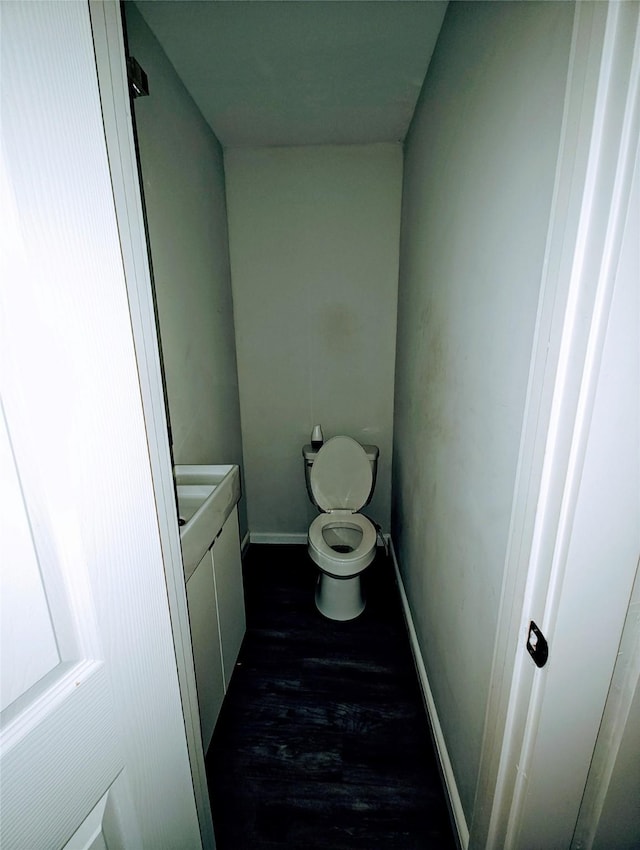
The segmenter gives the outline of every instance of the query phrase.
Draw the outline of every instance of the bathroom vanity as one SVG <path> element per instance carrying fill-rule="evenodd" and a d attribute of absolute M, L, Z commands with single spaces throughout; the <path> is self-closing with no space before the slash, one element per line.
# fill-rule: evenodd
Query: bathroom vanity
<path fill-rule="evenodd" d="M 180 530 L 202 735 L 204 751 L 208 749 L 216 722 L 234 667 L 246 628 L 237 505 L 240 495 L 239 469 L 236 465 L 214 466 L 194 466 L 182 465 L 175 468 L 179 515 L 184 522 Z"/>

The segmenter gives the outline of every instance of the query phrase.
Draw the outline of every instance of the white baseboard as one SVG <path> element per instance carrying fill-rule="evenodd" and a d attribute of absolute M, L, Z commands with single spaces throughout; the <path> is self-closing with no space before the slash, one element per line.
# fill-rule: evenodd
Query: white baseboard
<path fill-rule="evenodd" d="M 249 531 L 247 531 L 241 541 L 241 557 L 244 557 L 249 546 L 250 540 L 250 535 Z"/>
<path fill-rule="evenodd" d="M 242 543 L 244 554 L 245 542 L 249 538 L 251 543 L 260 544 L 284 544 L 307 545 L 307 533 L 288 534 L 282 533 L 272 533 L 248 532 Z M 385 539 L 390 540 L 390 536 L 385 534 Z"/>
<path fill-rule="evenodd" d="M 467 850 L 469 841 L 469 832 L 454 774 L 434 701 L 408 601 L 401 576 L 393 542 L 389 536 L 390 549 L 400 593 L 404 615 L 409 635 L 412 652 L 435 745 L 448 797 L 448 801 L 452 818 L 457 834 L 457 840 L 462 850 Z"/>
<path fill-rule="evenodd" d="M 298 545 L 307 543 L 307 537 L 306 533 L 291 534 L 281 533 L 266 533 L 250 532 L 250 542 L 258 544 L 296 544 Z"/>

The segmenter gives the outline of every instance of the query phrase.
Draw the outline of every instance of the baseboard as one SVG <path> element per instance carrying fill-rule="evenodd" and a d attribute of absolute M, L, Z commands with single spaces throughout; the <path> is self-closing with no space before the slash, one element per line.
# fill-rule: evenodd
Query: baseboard
<path fill-rule="evenodd" d="M 306 533 L 291 534 L 281 533 L 266 533 L 250 532 L 250 542 L 258 544 L 291 544 L 304 545 L 308 542 Z"/>
<path fill-rule="evenodd" d="M 257 544 L 302 545 L 307 545 L 307 533 L 292 534 L 278 533 L 272 533 L 248 532 L 242 542 L 243 554 L 245 550 L 245 539 L 247 547 L 249 542 Z M 390 536 L 385 534 L 385 538 L 389 540 Z"/>
<path fill-rule="evenodd" d="M 250 535 L 249 531 L 247 531 L 241 541 L 241 557 L 244 558 L 250 543 Z"/>
<path fill-rule="evenodd" d="M 457 840 L 461 850 L 467 850 L 469 841 L 469 831 L 444 737 L 427 675 L 412 616 L 392 540 L 389 535 L 390 550 L 395 572 L 415 665 L 419 680 L 444 783 L 446 788 L 451 816 L 457 835 Z"/>

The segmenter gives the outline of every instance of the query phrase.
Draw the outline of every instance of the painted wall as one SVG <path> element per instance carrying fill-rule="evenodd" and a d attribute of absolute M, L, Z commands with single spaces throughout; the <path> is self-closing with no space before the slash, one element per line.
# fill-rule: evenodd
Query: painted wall
<path fill-rule="evenodd" d="M 450 3 L 406 144 L 400 266 L 393 473 L 394 495 L 392 529 L 401 570 L 466 820 L 471 823 L 525 397 L 558 146 L 572 27 L 572 3 Z"/>
<path fill-rule="evenodd" d="M 235 149 L 225 150 L 231 258 L 249 524 L 252 534 L 304 534 L 316 512 L 307 497 L 301 451 L 315 423 L 321 423 L 326 437 L 347 433 L 361 442 L 377 444 L 382 452 L 374 500 L 365 511 L 388 530 L 390 513 L 390 485 L 399 229 L 401 194 L 402 151 L 400 145 L 384 144 L 367 146 Z"/>
<path fill-rule="evenodd" d="M 242 463 L 242 447 L 226 213 L 223 151 L 159 44 L 132 3 L 125 4 L 129 49 L 148 74 L 150 95 L 134 102 L 158 311 L 173 440 L 174 462 L 179 463 Z M 246 510 L 243 497 L 239 507 L 241 534 L 246 531 Z"/>

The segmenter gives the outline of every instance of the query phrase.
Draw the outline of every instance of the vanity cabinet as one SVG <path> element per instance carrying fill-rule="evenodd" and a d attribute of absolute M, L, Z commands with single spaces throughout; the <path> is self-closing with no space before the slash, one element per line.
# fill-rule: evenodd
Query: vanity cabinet
<path fill-rule="evenodd" d="M 206 752 L 211 740 L 216 721 L 221 707 L 225 692 L 215 590 L 212 548 L 204 556 L 187 582 L 186 587 L 196 680 L 203 747 Z"/>
<path fill-rule="evenodd" d="M 237 508 L 234 507 L 212 545 L 202 558 L 187 581 L 186 586 L 203 745 L 205 753 L 209 746 L 217 719 L 238 655 L 246 627 Z"/>
<path fill-rule="evenodd" d="M 239 538 L 239 529 L 237 508 L 230 514 L 212 548 L 214 577 L 217 605 L 217 616 L 220 638 L 222 665 L 225 692 L 228 687 L 246 629 L 242 572 Z"/>

